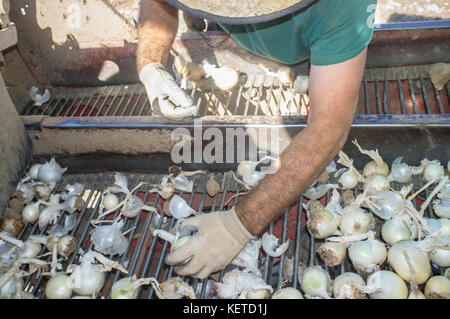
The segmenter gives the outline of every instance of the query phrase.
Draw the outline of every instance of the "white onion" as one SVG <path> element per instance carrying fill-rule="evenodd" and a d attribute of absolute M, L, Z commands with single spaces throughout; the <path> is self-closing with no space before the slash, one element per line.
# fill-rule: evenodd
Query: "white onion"
<path fill-rule="evenodd" d="M 390 185 L 388 180 L 386 176 L 381 174 L 373 174 L 366 178 L 366 179 L 364 183 L 364 190 L 368 190 L 370 192 L 376 191 L 380 192 L 383 191 L 387 191 L 390 189 Z"/>
<path fill-rule="evenodd" d="M 75 251 L 77 245 L 77 241 L 75 237 L 69 235 L 65 235 L 58 240 L 57 247 L 58 253 L 60 256 L 67 257 L 72 253 Z"/>
<path fill-rule="evenodd" d="M 409 166 L 405 163 L 401 163 L 402 157 L 398 157 L 400 158 L 395 159 L 393 163 L 391 168 L 391 172 L 388 177 L 389 182 L 390 181 L 394 181 L 400 183 L 406 183 L 410 181 L 412 176 L 412 174 L 411 167 Z"/>
<path fill-rule="evenodd" d="M 193 181 L 190 180 L 185 176 L 181 174 L 180 174 L 176 176 L 178 177 L 173 178 L 172 181 L 176 188 L 177 189 L 181 191 L 191 193 L 193 189 Z"/>
<path fill-rule="evenodd" d="M 43 164 L 35 164 L 31 166 L 29 170 L 30 177 L 33 179 L 37 179 L 38 177 L 38 171 L 40 167 Z"/>
<path fill-rule="evenodd" d="M 121 234 L 121 229 L 123 226 L 124 221 L 119 218 L 112 223 L 114 224 L 108 225 L 98 226 L 93 230 L 91 235 L 91 239 L 94 244 L 94 249 L 101 253 L 114 255 L 115 254 L 122 255 L 125 251 L 127 249 L 128 243 L 125 237 Z"/>
<path fill-rule="evenodd" d="M 383 240 L 391 246 L 400 241 L 407 240 L 411 240 L 411 233 L 409 229 L 405 223 L 399 218 L 393 218 L 383 223 L 381 230 L 381 235 Z"/>
<path fill-rule="evenodd" d="M 307 221 L 307 228 L 311 235 L 317 239 L 321 239 L 329 237 L 329 236 L 338 234 L 338 228 L 340 221 L 340 216 L 331 212 L 323 207 L 319 202 L 315 201 L 311 201 L 310 208 L 310 213 L 309 217 Z"/>
<path fill-rule="evenodd" d="M 292 287 L 288 287 L 277 290 L 272 296 L 271 299 L 304 299 L 300 291 Z"/>
<path fill-rule="evenodd" d="M 377 240 L 372 238 L 368 238 L 367 240 L 361 241 L 356 242 L 351 244 L 348 250 L 349 257 L 353 264 L 356 269 L 364 270 L 365 271 L 370 272 L 378 265 L 382 264 L 386 260 L 387 252 L 385 245 L 381 242 Z"/>
<path fill-rule="evenodd" d="M 416 275 L 416 281 L 418 285 L 423 283 L 431 276 L 431 266 L 428 254 L 417 247 L 417 242 L 411 241 L 400 241 L 393 245 L 388 252 L 388 261 L 394 270 L 401 278 L 407 282 L 410 282 L 412 275 L 408 264 L 402 252 L 405 250 Z"/>
<path fill-rule="evenodd" d="M 439 217 L 450 219 L 450 193 L 444 192 L 446 193 L 438 193 L 437 195 L 438 199 L 435 200 L 432 205 L 435 214 Z"/>
<path fill-rule="evenodd" d="M 110 210 L 116 207 L 119 203 L 119 199 L 116 195 L 112 193 L 109 193 L 105 195 L 103 199 L 103 205 L 106 210 Z"/>
<path fill-rule="evenodd" d="M 142 210 L 143 206 L 143 202 L 140 198 L 136 196 L 132 196 L 129 200 L 127 200 L 124 206 L 122 211 L 121 211 L 123 215 L 129 218 L 132 218 L 137 216 Z"/>
<path fill-rule="evenodd" d="M 269 234 L 270 233 L 265 232 L 262 238 L 262 245 L 263 249 L 266 253 L 267 254 L 272 257 L 280 257 L 287 249 L 289 245 L 289 240 L 282 244 L 278 246 L 278 243 L 279 239 L 273 235 Z"/>
<path fill-rule="evenodd" d="M 357 186 L 358 182 L 358 176 L 350 169 L 349 169 L 341 175 L 338 181 L 341 183 L 344 189 L 352 189 Z"/>
<path fill-rule="evenodd" d="M 55 224 L 57 220 L 61 213 L 62 212 L 58 209 L 53 208 L 55 207 L 48 206 L 43 209 L 40 214 L 38 219 L 39 223 L 39 229 L 42 230 L 49 224 Z"/>
<path fill-rule="evenodd" d="M 327 266 L 335 266 L 339 265 L 344 261 L 346 254 L 346 249 L 347 251 L 345 244 L 341 243 L 331 242 L 322 243 L 317 252 L 321 258 Z"/>
<path fill-rule="evenodd" d="M 7 282 L 1 287 L 0 288 L 0 299 L 12 299 L 14 295 L 16 292 L 16 286 L 15 277 L 13 276 L 11 276 Z M 0 278 L 2 275 L 4 274 L 0 274 Z"/>
<path fill-rule="evenodd" d="M 237 174 L 241 176 L 252 174 L 255 171 L 257 164 L 254 162 L 246 160 L 243 160 L 238 166 L 237 170 Z"/>
<path fill-rule="evenodd" d="M 136 299 L 137 294 L 137 290 L 135 289 L 130 289 L 130 287 L 133 281 L 136 280 L 135 275 L 134 278 L 128 277 L 121 279 L 114 283 L 111 289 L 111 299 Z"/>
<path fill-rule="evenodd" d="M 430 256 L 431 262 L 441 267 L 450 267 L 450 236 L 441 236 L 440 239 L 443 243 L 447 243 L 448 247 L 449 248 L 435 248 L 430 254 Z"/>
<path fill-rule="evenodd" d="M 424 181 L 429 182 L 433 180 L 441 177 L 445 175 L 444 167 L 443 166 L 439 164 L 434 162 L 430 162 L 429 164 L 425 166 L 423 173 Z"/>
<path fill-rule="evenodd" d="M 373 221 L 370 214 L 365 212 L 364 210 L 358 207 L 351 206 L 347 206 L 342 210 L 341 215 L 341 220 L 339 228 L 344 235 L 348 235 L 361 234 L 366 233 L 369 229 L 369 227 Z"/>
<path fill-rule="evenodd" d="M 430 299 L 450 299 L 450 280 L 447 278 L 443 276 L 432 276 L 427 282 L 425 286 L 424 293 L 425 291 L 425 296 Z"/>
<path fill-rule="evenodd" d="M 386 176 L 388 176 L 389 172 L 389 166 L 384 162 L 380 164 L 376 164 L 378 163 L 374 161 L 371 161 L 364 166 L 363 173 L 364 177 L 368 177 L 374 174 L 380 174 Z"/>
<path fill-rule="evenodd" d="M 268 297 L 269 293 L 270 292 L 266 289 L 252 289 L 246 293 L 246 299 L 265 299 Z"/>
<path fill-rule="evenodd" d="M 224 275 L 222 279 L 222 283 L 216 283 L 215 285 L 218 296 L 221 299 L 233 299 L 244 296 L 246 297 L 248 292 L 255 290 L 263 289 L 267 290 L 271 293 L 273 289 L 270 285 L 266 284 L 262 278 L 250 272 L 244 272 L 237 269 L 233 269 L 232 271 L 228 272 Z"/>
<path fill-rule="evenodd" d="M 434 219 L 436 218 L 425 218 L 427 224 L 431 229 L 433 233 L 439 236 L 450 236 L 450 220 L 446 218 Z"/>
<path fill-rule="evenodd" d="M 69 299 L 72 295 L 72 290 L 69 286 L 68 281 L 69 277 L 67 275 L 63 274 L 57 274 L 50 279 L 49 279 L 46 285 L 46 289 L 45 292 L 48 299 Z"/>
<path fill-rule="evenodd" d="M 19 257 L 22 258 L 33 258 L 37 256 L 40 252 L 42 247 L 40 243 L 30 238 L 24 242 L 24 245 L 21 250 L 20 253 Z"/>
<path fill-rule="evenodd" d="M 237 85 L 239 81 L 239 72 L 230 67 L 226 66 L 218 68 L 206 62 L 203 65 L 203 69 L 207 75 L 212 77 L 216 86 L 220 89 L 224 91 L 229 91 L 233 89 Z"/>
<path fill-rule="evenodd" d="M 62 177 L 62 174 L 68 169 L 66 168 L 62 168 L 56 162 L 54 158 L 53 158 L 48 162 L 47 162 L 39 167 L 37 176 L 40 181 L 44 183 L 49 184 L 52 182 L 56 183 L 60 181 Z"/>
<path fill-rule="evenodd" d="M 336 277 L 333 283 L 333 294 L 336 299 L 365 299 L 366 295 L 362 292 L 355 287 L 364 287 L 365 285 L 364 279 L 359 275 L 355 273 L 351 272 L 345 272 Z"/>
<path fill-rule="evenodd" d="M 40 212 L 39 207 L 40 202 L 36 202 L 36 203 L 29 204 L 24 207 L 22 213 L 22 219 L 26 222 L 33 224 L 39 217 Z"/>
<path fill-rule="evenodd" d="M 399 193 L 390 191 L 381 191 L 383 192 L 378 192 L 374 194 L 371 200 L 377 207 L 370 207 L 375 215 L 376 215 L 382 219 L 386 220 L 390 219 L 399 214 L 406 208 L 404 198 Z"/>
<path fill-rule="evenodd" d="M 301 288 L 304 293 L 312 297 L 319 297 L 325 299 L 329 299 L 332 291 L 332 282 L 328 273 L 323 269 L 319 266 L 308 267 L 302 274 L 301 279 Z"/>
<path fill-rule="evenodd" d="M 169 210 L 171 215 L 177 219 L 184 218 L 185 218 L 195 213 L 195 210 L 191 208 L 183 198 L 178 195 L 175 194 L 171 199 L 169 205 Z"/>
<path fill-rule="evenodd" d="M 94 252 L 90 251 L 84 255 L 81 259 L 81 265 L 76 266 L 69 278 L 68 281 L 69 286 L 73 289 L 73 291 L 79 295 L 88 296 L 95 294 L 102 288 L 105 281 L 105 277 L 104 273 L 100 269 L 100 264 L 93 265 L 92 263 L 94 260 Z"/>
<path fill-rule="evenodd" d="M 382 290 L 379 292 L 375 292 L 368 295 L 370 299 L 408 299 L 408 289 L 404 281 L 396 274 L 390 271 L 381 270 L 374 273 L 368 276 L 367 281 L 367 286 L 377 289 Z"/>

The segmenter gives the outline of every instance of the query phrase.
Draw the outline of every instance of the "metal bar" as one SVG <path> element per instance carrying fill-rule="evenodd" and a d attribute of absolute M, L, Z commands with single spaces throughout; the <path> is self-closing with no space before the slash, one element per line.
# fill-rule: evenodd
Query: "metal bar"
<path fill-rule="evenodd" d="M 135 93 L 137 88 L 135 87 L 133 87 L 133 91 L 130 93 L 130 97 L 129 98 L 120 115 L 120 116 L 124 116 L 125 113 L 132 99 L 135 95 Z"/>
<path fill-rule="evenodd" d="M 416 104 L 415 93 L 412 84 L 411 80 L 408 76 L 408 81 L 411 97 L 413 103 L 414 113 L 414 114 L 418 114 L 417 103 Z"/>
<path fill-rule="evenodd" d="M 104 87 L 102 92 L 97 95 L 97 99 L 94 104 L 89 111 L 89 113 L 87 115 L 89 118 L 93 112 L 96 108 L 98 103 L 99 103 L 101 97 L 106 93 L 106 88 L 108 87 Z"/>
<path fill-rule="evenodd" d="M 76 116 L 77 113 L 84 99 L 85 98 L 82 98 L 77 106 L 72 113 L 72 116 Z M 91 96 L 88 102 L 89 104 L 91 99 L 92 101 L 92 96 Z"/>
<path fill-rule="evenodd" d="M 404 97 L 403 95 L 402 88 L 400 80 L 397 80 L 398 89 L 399 93 L 400 103 L 401 101 L 402 114 L 406 114 L 407 113 L 405 105 Z"/>
<path fill-rule="evenodd" d="M 114 116 L 116 115 L 118 110 L 119 110 L 120 106 L 122 103 L 125 97 L 127 92 L 124 92 L 122 95 L 122 96 L 119 102 L 118 103 L 116 108 L 112 115 Z M 125 88 L 128 90 L 128 89 L 126 86 Z"/>
<path fill-rule="evenodd" d="M 365 100 L 365 104 L 366 114 L 370 114 L 370 112 L 369 97 L 367 81 L 365 80 L 364 79 L 364 84 Z"/>
<path fill-rule="evenodd" d="M 138 103 L 140 100 L 142 96 L 143 91 L 140 91 L 135 103 L 134 104 L 131 111 L 130 112 L 129 116 L 132 116 L 136 108 Z"/>
<path fill-rule="evenodd" d="M 439 109 L 440 113 L 443 114 L 444 114 L 444 111 L 440 96 L 440 93 L 435 86 L 431 83 L 432 86 L 435 94 Z"/>
<path fill-rule="evenodd" d="M 100 117 L 101 115 L 102 117 L 101 112 L 106 102 L 109 98 L 113 92 L 114 91 L 114 87 L 112 87 L 109 93 L 105 96 L 103 101 L 97 112 L 97 116 Z"/>
<path fill-rule="evenodd" d="M 380 96 L 379 93 L 378 82 L 376 79 L 375 83 L 376 97 L 377 110 L 377 114 L 383 114 L 383 112 L 381 108 Z"/>
<path fill-rule="evenodd" d="M 234 110 L 234 114 L 237 114 L 237 110 L 240 104 L 240 100 L 242 96 L 243 86 L 240 86 L 238 92 L 237 98 Z"/>
<path fill-rule="evenodd" d="M 387 80 L 384 80 L 384 84 L 383 97 L 383 105 L 385 114 L 389 114 L 388 106 L 387 105 Z"/>
<path fill-rule="evenodd" d="M 299 262 L 301 246 L 300 240 L 301 238 L 302 221 L 303 205 L 302 207 L 303 200 L 303 196 L 301 196 L 298 201 L 298 209 L 296 234 L 295 245 L 294 263 L 293 278 L 293 288 L 297 289 L 298 285 L 298 280 Z"/>
<path fill-rule="evenodd" d="M 120 94 L 122 90 L 122 87 L 119 87 L 118 90 L 120 90 L 116 93 L 114 95 L 112 99 L 108 105 L 108 107 L 106 111 L 105 116 L 108 116 L 108 114 L 111 110 L 113 106 L 115 101 Z"/>
<path fill-rule="evenodd" d="M 425 105 L 427 112 L 427 114 L 431 114 L 430 105 L 428 102 L 428 97 L 427 90 L 425 88 L 425 83 L 424 85 L 423 80 L 421 76 L 420 79 L 420 86 L 422 87 L 423 99 L 424 103 L 425 101 Z"/>
<path fill-rule="evenodd" d="M 283 228 L 282 232 L 281 243 L 282 243 L 286 242 L 287 230 L 288 222 L 289 208 L 287 208 L 283 218 Z M 284 266 L 285 254 L 282 254 L 280 260 L 280 264 L 278 282 L 277 289 L 281 289 L 280 288 L 283 282 L 283 274 Z"/>

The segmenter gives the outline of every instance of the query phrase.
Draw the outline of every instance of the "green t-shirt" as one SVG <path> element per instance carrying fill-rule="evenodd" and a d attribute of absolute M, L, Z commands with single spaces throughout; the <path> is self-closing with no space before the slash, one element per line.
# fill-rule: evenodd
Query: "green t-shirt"
<path fill-rule="evenodd" d="M 312 65 L 328 65 L 343 62 L 356 56 L 367 46 L 372 39 L 374 18 L 377 0 L 319 0 L 304 10 L 272 21 L 262 23 L 245 25 L 232 25 L 220 24 L 234 39 L 241 47 L 254 53 L 287 64 L 294 64 L 309 59 Z"/>

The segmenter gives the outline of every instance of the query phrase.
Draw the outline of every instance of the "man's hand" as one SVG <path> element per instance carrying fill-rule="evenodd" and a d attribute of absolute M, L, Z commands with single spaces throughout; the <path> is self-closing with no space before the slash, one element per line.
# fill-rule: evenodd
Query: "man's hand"
<path fill-rule="evenodd" d="M 233 207 L 230 211 L 222 211 L 205 214 L 187 219 L 181 223 L 181 228 L 188 226 L 197 229 L 197 233 L 187 242 L 169 255 L 166 260 L 167 264 L 176 265 L 181 263 L 190 257 L 193 257 L 183 268 L 175 270 L 181 276 L 190 275 L 197 278 L 204 279 L 210 274 L 223 269 L 234 259 L 254 236 L 249 233 L 237 216 Z"/>
<path fill-rule="evenodd" d="M 150 63 L 143 68 L 140 73 L 140 80 L 144 85 L 150 101 L 154 107 L 159 106 L 159 110 L 165 117 L 176 120 L 182 119 L 182 118 L 194 115 L 198 109 L 197 105 L 193 105 L 193 101 L 187 93 L 179 87 L 174 78 L 164 67 L 161 63 Z"/>

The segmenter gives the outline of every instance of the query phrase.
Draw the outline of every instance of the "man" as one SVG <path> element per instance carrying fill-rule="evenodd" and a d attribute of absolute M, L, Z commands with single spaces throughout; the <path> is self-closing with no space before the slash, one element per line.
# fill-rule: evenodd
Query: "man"
<path fill-rule="evenodd" d="M 182 223 L 182 227 L 194 226 L 198 231 L 188 242 L 169 255 L 166 261 L 170 264 L 178 264 L 192 256 L 188 263 L 176 271 L 181 275 L 190 275 L 201 279 L 226 267 L 233 260 L 252 238 L 263 233 L 271 222 L 281 216 L 288 207 L 307 189 L 345 144 L 355 111 L 365 64 L 367 47 L 373 35 L 373 22 L 376 0 L 331 0 L 303 1 L 311 3 L 307 7 L 267 22 L 239 25 L 220 24 L 230 34 L 240 46 L 256 54 L 289 64 L 293 64 L 307 59 L 311 61 L 309 92 L 311 110 L 307 127 L 300 132 L 280 156 L 278 172 L 268 175 L 237 204 L 231 211 L 215 212 L 187 219 Z M 178 86 L 164 67 L 178 27 L 178 10 L 163 0 L 141 0 L 140 21 L 138 29 L 139 41 L 137 56 L 140 77 L 152 102 L 158 103 L 161 113 L 173 117 L 191 116 L 196 110 L 191 99 Z M 252 7 L 256 0 L 241 0 L 249 15 L 263 7 Z M 218 0 L 195 0 L 194 4 L 203 3 L 202 10 L 210 10 Z M 216 16 L 226 16 L 222 11 L 227 9 L 225 3 L 238 4 L 237 0 L 231 0 L 219 5 L 219 12 L 208 12 Z M 184 0 L 180 8 L 188 7 L 191 0 Z M 271 5 L 285 2 L 271 1 Z M 172 3 L 177 1 L 167 0 Z"/>

